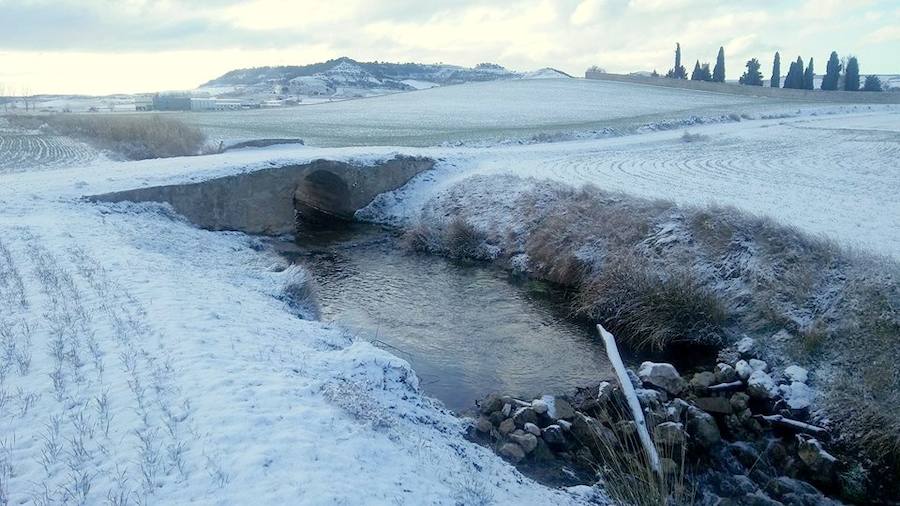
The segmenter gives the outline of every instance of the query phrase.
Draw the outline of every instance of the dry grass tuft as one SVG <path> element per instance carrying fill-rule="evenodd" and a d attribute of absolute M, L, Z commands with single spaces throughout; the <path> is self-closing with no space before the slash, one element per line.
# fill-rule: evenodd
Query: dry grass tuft
<path fill-rule="evenodd" d="M 480 233 L 476 228 L 461 217 L 456 217 L 448 223 L 443 232 L 443 242 L 449 254 L 455 258 L 478 258 L 482 256 L 481 251 L 481 246 L 485 239 L 484 234 Z"/>
<path fill-rule="evenodd" d="M 632 255 L 625 254 L 609 259 L 602 270 L 584 280 L 577 297 L 577 312 L 594 320 L 602 320 L 615 329 L 618 336 L 633 348 L 662 350 L 674 342 L 691 342 L 709 345 L 722 345 L 723 327 L 726 321 L 726 309 L 720 300 L 686 269 L 661 273 L 646 261 Z"/>
<path fill-rule="evenodd" d="M 685 442 L 676 442 L 656 439 L 651 430 L 651 437 L 661 462 L 661 472 L 657 473 L 652 466 L 636 431 L 623 428 L 633 426 L 630 415 L 626 415 L 627 409 L 614 403 L 601 414 L 606 421 L 600 434 L 593 430 L 592 455 L 590 465 L 601 479 L 603 487 L 608 496 L 618 504 L 633 506 L 674 506 L 694 504 L 694 490 L 688 479 Z"/>

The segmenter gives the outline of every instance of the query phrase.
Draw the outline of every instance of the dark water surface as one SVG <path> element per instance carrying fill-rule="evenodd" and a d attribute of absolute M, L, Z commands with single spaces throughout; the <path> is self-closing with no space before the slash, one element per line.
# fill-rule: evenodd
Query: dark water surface
<path fill-rule="evenodd" d="M 293 261 L 306 265 L 319 284 L 322 321 L 333 321 L 407 359 L 416 371 L 426 393 L 443 401 L 448 408 L 459 411 L 473 407 L 474 401 L 493 391 L 526 397 L 544 394 L 562 394 L 613 375 L 601 344 L 590 327 L 570 321 L 561 302 L 565 295 L 543 284 L 521 280 L 501 270 L 482 264 L 460 264 L 435 256 L 406 253 L 391 233 L 369 225 L 353 224 L 342 230 L 316 233 L 297 238 L 297 250 L 286 253 Z"/>

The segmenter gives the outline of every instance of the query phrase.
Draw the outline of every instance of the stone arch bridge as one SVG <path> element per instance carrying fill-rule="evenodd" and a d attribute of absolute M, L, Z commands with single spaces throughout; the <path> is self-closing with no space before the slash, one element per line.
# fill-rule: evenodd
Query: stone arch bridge
<path fill-rule="evenodd" d="M 140 188 L 93 196 L 91 200 L 109 202 L 131 201 L 136 202 L 166 202 L 197 226 L 212 230 L 235 230 L 254 234 L 277 235 L 294 232 L 299 222 L 314 225 L 335 220 L 351 220 L 355 212 L 369 204 L 378 194 L 399 188 L 418 174 L 435 166 L 432 158 L 397 156 L 371 165 L 351 162 L 320 159 L 306 163 L 281 166 L 215 178 L 200 182 Z"/>

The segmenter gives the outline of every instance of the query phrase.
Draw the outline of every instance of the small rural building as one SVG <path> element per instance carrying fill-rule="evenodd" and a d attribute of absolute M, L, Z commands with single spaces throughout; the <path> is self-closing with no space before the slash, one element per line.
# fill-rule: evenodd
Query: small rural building
<path fill-rule="evenodd" d="M 139 111 L 146 111 L 153 110 L 154 106 L 153 101 L 153 97 L 149 95 L 136 95 L 134 98 L 134 110 Z"/>
<path fill-rule="evenodd" d="M 190 111 L 212 111 L 216 110 L 216 100 L 212 98 L 190 98 Z"/>
<path fill-rule="evenodd" d="M 222 111 L 235 110 L 241 110 L 244 106 L 242 100 L 238 99 L 215 99 L 216 103 L 216 110 Z"/>
<path fill-rule="evenodd" d="M 242 101 L 238 99 L 221 99 L 204 97 L 200 98 L 195 97 L 190 99 L 190 110 L 195 112 L 214 111 L 240 110 L 242 107 Z"/>
<path fill-rule="evenodd" d="M 191 99 L 190 95 L 184 94 L 158 94 L 153 97 L 153 109 L 161 111 L 191 111 Z"/>

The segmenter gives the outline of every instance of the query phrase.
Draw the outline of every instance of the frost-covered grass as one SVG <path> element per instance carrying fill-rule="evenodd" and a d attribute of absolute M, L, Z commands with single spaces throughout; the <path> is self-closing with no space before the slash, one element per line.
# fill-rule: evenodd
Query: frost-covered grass
<path fill-rule="evenodd" d="M 900 400 L 900 374 L 894 359 L 900 352 L 900 264 L 894 260 L 851 250 L 785 225 L 729 207 L 680 206 L 670 201 L 649 200 L 587 187 L 578 189 L 554 182 L 521 179 L 510 176 L 474 176 L 438 193 L 413 220 L 412 234 L 433 251 L 457 257 L 473 251 L 491 253 L 473 255 L 576 289 L 576 313 L 613 328 L 617 336 L 633 348 L 650 347 L 662 348 L 678 342 L 722 346 L 747 333 L 765 341 L 773 364 L 787 364 L 793 361 L 817 366 L 817 383 L 829 394 L 828 416 L 847 430 L 865 427 L 864 438 L 847 433 L 847 445 L 866 448 L 872 458 L 900 462 L 900 421 L 894 408 Z M 480 238 L 482 243 L 459 250 L 447 229 L 468 230 L 466 237 Z M 846 391 L 853 391 L 855 400 L 847 403 Z"/>

